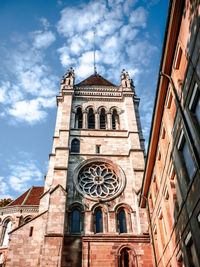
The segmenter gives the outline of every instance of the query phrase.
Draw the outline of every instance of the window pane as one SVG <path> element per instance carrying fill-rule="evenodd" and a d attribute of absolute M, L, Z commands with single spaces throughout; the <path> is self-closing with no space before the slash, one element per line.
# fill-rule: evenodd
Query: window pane
<path fill-rule="evenodd" d="M 102 233 L 103 231 L 103 222 L 102 211 L 100 210 L 99 209 L 96 213 L 96 233 Z"/>
<path fill-rule="evenodd" d="M 193 175 L 195 171 L 195 167 L 190 151 L 187 143 L 185 140 L 183 147 L 183 155 L 187 171 L 190 179 L 192 179 Z"/>
<path fill-rule="evenodd" d="M 119 213 L 119 227 L 120 233 L 127 233 L 126 217 L 124 210 L 121 210 Z"/>
<path fill-rule="evenodd" d="M 197 120 L 200 126 L 200 97 L 198 97 L 198 99 L 195 109 L 195 113 Z"/>
<path fill-rule="evenodd" d="M 71 152 L 79 153 L 80 151 L 80 141 L 78 139 L 74 139 L 73 141 L 72 139 L 71 148 Z"/>
<path fill-rule="evenodd" d="M 79 233 L 80 231 L 80 214 L 79 209 L 78 211 L 77 209 L 73 211 L 72 216 L 72 233 Z"/>

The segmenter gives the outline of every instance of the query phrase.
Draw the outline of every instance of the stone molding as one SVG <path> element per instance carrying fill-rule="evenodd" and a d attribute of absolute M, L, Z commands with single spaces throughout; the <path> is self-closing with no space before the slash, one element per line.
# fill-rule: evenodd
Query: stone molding
<path fill-rule="evenodd" d="M 147 235 L 133 235 L 126 233 L 128 234 L 118 234 L 120 233 L 113 235 L 112 233 L 112 235 L 108 233 L 106 234 L 99 233 L 97 234 L 91 234 L 84 235 L 82 236 L 83 242 L 114 242 L 127 243 L 131 242 L 138 243 L 150 243 L 150 237 L 147 233 Z"/>
<path fill-rule="evenodd" d="M 8 207 L 0 208 L 0 213 L 7 214 L 21 212 L 28 212 L 35 213 L 39 212 L 39 205 L 27 206 L 26 205 L 22 206 L 18 205 L 20 206 L 12 206 Z"/>

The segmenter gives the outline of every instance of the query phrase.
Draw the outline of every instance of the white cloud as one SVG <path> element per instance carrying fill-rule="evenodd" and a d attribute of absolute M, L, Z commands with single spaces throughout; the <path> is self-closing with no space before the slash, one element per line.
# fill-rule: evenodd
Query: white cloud
<path fill-rule="evenodd" d="M 131 12 L 129 21 L 132 25 L 133 26 L 140 26 L 144 28 L 145 26 L 146 28 L 147 15 L 147 11 L 142 7 L 138 7 L 137 9 Z"/>
<path fill-rule="evenodd" d="M 50 24 L 47 19 L 43 17 L 43 18 L 40 19 L 41 22 L 45 29 L 46 30 L 49 28 Z"/>
<path fill-rule="evenodd" d="M 6 81 L 8 82 L 2 82 L 2 84 L 0 88 L 0 103 L 3 102 L 5 102 L 7 99 L 7 93 L 10 88 L 10 82 Z"/>
<path fill-rule="evenodd" d="M 27 121 L 31 124 L 44 119 L 47 115 L 47 113 L 43 110 L 42 109 L 40 101 L 38 99 L 34 99 L 34 100 L 27 101 L 25 100 L 17 102 L 14 103 L 12 107 L 13 108 L 8 109 L 8 113 L 14 117 L 15 117 L 17 121 Z"/>
<path fill-rule="evenodd" d="M 139 41 L 137 43 L 127 47 L 126 48 L 127 53 L 131 60 L 133 60 L 134 64 L 140 64 L 145 65 L 147 66 L 150 62 L 151 57 L 156 50 L 157 52 L 157 47 L 150 44 L 149 42 L 145 41 Z"/>
<path fill-rule="evenodd" d="M 56 39 L 55 34 L 50 31 L 43 32 L 41 31 L 37 31 L 32 33 L 34 39 L 33 46 L 38 49 L 42 48 L 46 48 L 50 46 Z"/>
<path fill-rule="evenodd" d="M 34 183 L 34 181 L 41 181 L 43 175 L 42 174 L 41 170 L 38 168 L 37 163 L 36 161 L 32 160 L 24 160 L 23 162 L 21 161 L 16 162 L 16 164 L 11 164 L 9 167 L 11 172 L 9 176 L 9 184 L 13 190 L 18 191 L 24 191 Z"/>

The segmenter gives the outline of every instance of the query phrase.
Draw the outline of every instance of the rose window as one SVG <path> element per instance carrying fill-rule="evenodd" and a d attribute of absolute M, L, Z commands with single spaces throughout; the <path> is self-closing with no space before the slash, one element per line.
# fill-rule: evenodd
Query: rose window
<path fill-rule="evenodd" d="M 78 177 L 78 184 L 81 191 L 85 194 L 95 198 L 106 198 L 110 196 L 111 196 L 117 192 L 120 186 L 119 178 L 116 171 L 109 165 L 104 163 L 95 163 L 91 165 L 84 168 L 80 173 Z"/>

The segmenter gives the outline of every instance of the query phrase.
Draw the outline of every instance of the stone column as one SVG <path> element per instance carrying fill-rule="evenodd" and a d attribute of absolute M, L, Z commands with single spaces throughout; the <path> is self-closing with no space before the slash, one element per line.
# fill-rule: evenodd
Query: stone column
<path fill-rule="evenodd" d="M 87 128 L 87 113 L 85 110 L 83 113 L 83 128 Z"/>
<path fill-rule="evenodd" d="M 97 113 L 95 113 L 95 129 L 99 129 L 100 128 L 99 123 L 99 114 Z"/>
<path fill-rule="evenodd" d="M 112 114 L 111 113 L 107 113 L 107 129 L 110 129 L 108 130 L 112 129 L 111 124 L 112 126 Z"/>
<path fill-rule="evenodd" d="M 71 125 L 70 123 L 71 128 L 77 128 L 77 124 L 76 126 L 75 122 L 76 124 L 75 119 L 75 114 L 73 111 L 71 114 Z"/>

